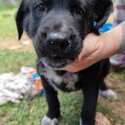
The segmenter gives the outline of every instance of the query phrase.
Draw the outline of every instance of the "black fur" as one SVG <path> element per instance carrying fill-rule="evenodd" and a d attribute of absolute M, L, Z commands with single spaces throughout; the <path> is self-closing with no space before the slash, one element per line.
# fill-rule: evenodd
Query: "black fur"
<path fill-rule="evenodd" d="M 31 0 L 22 0 L 20 7 L 17 14 L 16 19 L 17 27 L 19 35 L 20 40 L 24 29 L 29 37 L 33 40 L 33 44 L 37 55 L 37 70 L 41 76 L 46 94 L 48 105 L 48 109 L 47 116 L 51 118 L 51 119 L 60 117 L 60 107 L 59 102 L 57 96 L 57 92 L 53 87 L 53 85 L 65 91 L 69 92 L 69 91 L 81 89 L 84 95 L 84 102 L 81 113 L 82 125 L 95 125 L 95 115 L 99 88 L 104 89 L 102 88 L 107 86 L 105 86 L 104 79 L 108 73 L 109 69 L 109 60 L 107 59 L 99 62 L 88 68 L 77 73 L 70 73 L 63 71 L 57 71 L 56 68 L 61 68 L 72 62 L 77 57 L 80 52 L 83 45 L 83 40 L 88 33 L 93 32 L 99 34 L 98 30 L 106 21 L 109 15 L 112 10 L 112 2 L 109 0 Z M 62 83 L 58 83 L 54 78 L 50 78 L 50 76 L 45 76 L 51 71 L 59 77 L 66 79 L 66 75 L 73 77 L 78 77 L 78 78 L 75 84 L 75 89 L 69 88 L 67 86 L 68 83 L 65 83 L 65 80 L 62 80 Z M 96 25 L 93 23 L 96 22 Z"/>

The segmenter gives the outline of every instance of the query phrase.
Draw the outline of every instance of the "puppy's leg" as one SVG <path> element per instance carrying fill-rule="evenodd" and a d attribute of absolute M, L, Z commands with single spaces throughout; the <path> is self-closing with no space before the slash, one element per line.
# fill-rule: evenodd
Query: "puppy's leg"
<path fill-rule="evenodd" d="M 96 109 L 98 94 L 99 89 L 99 85 L 97 81 L 95 82 L 90 82 L 86 84 L 84 84 L 82 90 L 83 90 L 84 98 L 84 103 L 82 109 L 81 116 L 81 120 L 80 125 L 95 125 L 95 119 Z"/>
<path fill-rule="evenodd" d="M 48 111 L 46 115 L 46 117 L 45 115 L 42 121 L 42 124 L 40 125 L 56 125 L 58 121 L 58 119 L 60 116 L 60 106 L 57 95 L 57 91 L 55 90 L 54 89 L 47 81 L 46 79 L 42 77 L 42 80 L 46 96 L 46 98 L 48 106 Z"/>
<path fill-rule="evenodd" d="M 100 88 L 99 93 L 102 97 L 107 98 L 112 98 L 116 100 L 118 99 L 117 93 L 111 89 L 108 88 L 104 80 L 102 80 L 100 84 Z"/>

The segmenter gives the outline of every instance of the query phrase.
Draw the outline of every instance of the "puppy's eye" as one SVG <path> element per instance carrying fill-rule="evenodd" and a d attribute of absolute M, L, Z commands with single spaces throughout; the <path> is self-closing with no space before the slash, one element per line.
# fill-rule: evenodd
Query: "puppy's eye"
<path fill-rule="evenodd" d="M 80 7 L 75 7 L 74 12 L 75 15 L 83 15 L 85 12 L 85 10 Z"/>
<path fill-rule="evenodd" d="M 42 3 L 40 4 L 35 6 L 34 10 L 37 12 L 41 12 L 46 11 L 46 6 Z"/>

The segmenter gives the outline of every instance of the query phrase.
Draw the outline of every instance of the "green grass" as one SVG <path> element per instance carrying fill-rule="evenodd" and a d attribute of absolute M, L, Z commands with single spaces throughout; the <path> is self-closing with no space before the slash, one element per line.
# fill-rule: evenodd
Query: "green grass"
<path fill-rule="evenodd" d="M 47 110 L 47 107 L 44 95 L 40 95 L 42 96 L 36 97 L 31 101 L 27 99 L 24 99 L 21 103 L 17 104 L 13 104 L 9 103 L 1 107 L 0 114 L 0 123 L 4 123 L 6 125 L 39 125 L 43 116 L 44 116 Z M 80 114 L 82 103 L 82 93 L 80 92 L 67 94 L 65 93 L 59 92 L 59 97 L 61 105 L 61 116 L 60 121 L 58 125 L 78 125 L 79 123 Z M 124 123 L 124 121 L 122 122 L 122 119 L 111 111 L 111 109 L 107 109 L 104 105 L 103 107 L 100 103 L 97 109 L 97 110 L 110 117 L 113 124 L 114 125 L 117 121 L 121 120 L 121 122 L 119 123 Z M 123 124 L 119 124 L 121 125 Z"/>
<path fill-rule="evenodd" d="M 33 66 L 34 68 L 35 64 L 35 54 L 33 52 L 27 51 L 16 51 L 5 49 L 1 49 L 0 52 L 0 73 L 7 72 L 19 72 L 21 66 L 24 66 L 26 65 Z"/>
<path fill-rule="evenodd" d="M 16 114 L 12 116 L 8 123 L 8 125 L 39 125 L 39 122 L 40 124 L 42 118 L 47 110 L 47 108 L 45 98 L 44 96 L 40 96 L 42 97 L 37 97 L 33 100 L 28 102 L 24 100 L 21 104 L 15 106 L 19 108 L 15 109 L 17 110 L 13 109 Z M 78 111 L 80 102 L 79 104 L 79 100 L 74 99 L 79 95 L 73 94 L 68 95 L 66 94 L 60 93 L 59 99 L 60 98 L 61 98 L 61 102 L 62 108 L 61 106 L 62 115 L 63 117 L 59 120 L 61 121 L 59 125 L 74 125 L 78 124 L 79 120 L 79 116 Z M 75 110 L 77 111 L 76 113 L 74 112 Z M 75 103 L 75 107 L 74 105 Z M 69 106 L 70 104 L 70 108 Z"/>
<path fill-rule="evenodd" d="M 15 22 L 16 8 L 10 8 L 6 9 L 0 10 L 0 42 L 2 42 L 6 39 L 9 39 L 15 36 L 17 36 L 17 34 Z"/>
<path fill-rule="evenodd" d="M 3 5 L 4 7 L 2 0 L 0 0 L 0 10 L 3 9 Z"/>

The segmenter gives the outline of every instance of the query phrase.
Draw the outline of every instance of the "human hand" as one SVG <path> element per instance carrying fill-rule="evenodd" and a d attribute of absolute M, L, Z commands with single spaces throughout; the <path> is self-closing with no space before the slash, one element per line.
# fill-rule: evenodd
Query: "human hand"
<path fill-rule="evenodd" d="M 85 39 L 83 42 L 83 47 L 81 52 L 77 59 L 72 63 L 63 68 L 63 70 L 66 70 L 70 72 L 76 72 L 86 68 L 98 61 L 101 57 L 102 53 L 103 44 L 104 43 L 100 42 L 100 36 L 98 36 L 94 34 L 89 34 Z"/>
<path fill-rule="evenodd" d="M 76 60 L 72 63 L 68 65 L 61 69 L 61 70 L 65 70 L 71 72 L 77 72 L 86 68 L 97 62 L 110 56 L 114 54 L 118 51 L 120 44 L 121 30 L 121 26 L 119 26 L 105 33 L 101 33 L 103 34 L 96 36 L 98 35 L 92 34 L 92 33 L 87 36 L 84 40 L 83 43 L 83 47 L 81 51 L 81 52 Z"/>

